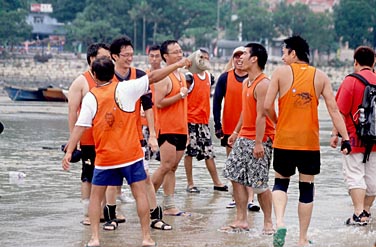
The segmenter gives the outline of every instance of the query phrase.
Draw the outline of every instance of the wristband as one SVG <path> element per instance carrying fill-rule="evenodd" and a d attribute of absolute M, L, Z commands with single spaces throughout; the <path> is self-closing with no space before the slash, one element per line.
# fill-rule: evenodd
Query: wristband
<path fill-rule="evenodd" d="M 337 134 L 335 134 L 337 135 L 333 134 L 333 131 L 330 136 L 331 137 L 338 137 L 340 135 Z"/>

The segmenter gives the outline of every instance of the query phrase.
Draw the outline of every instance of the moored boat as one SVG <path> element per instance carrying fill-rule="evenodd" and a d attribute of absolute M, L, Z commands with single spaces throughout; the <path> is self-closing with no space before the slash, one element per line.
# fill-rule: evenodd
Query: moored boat
<path fill-rule="evenodd" d="M 63 89 L 59 88 L 47 88 L 42 91 L 45 100 L 50 101 L 57 101 L 66 102 L 67 100 L 67 98 L 63 92 Z"/>
<path fill-rule="evenodd" d="M 31 88 L 12 86 L 4 86 L 3 88 L 6 93 L 8 94 L 9 98 L 13 100 L 14 101 L 45 101 L 45 97 L 43 95 L 43 88 Z"/>

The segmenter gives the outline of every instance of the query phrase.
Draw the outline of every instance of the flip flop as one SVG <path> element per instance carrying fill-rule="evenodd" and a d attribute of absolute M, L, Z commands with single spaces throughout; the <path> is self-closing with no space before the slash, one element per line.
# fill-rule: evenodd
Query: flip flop
<path fill-rule="evenodd" d="M 275 230 L 273 229 L 263 229 L 262 231 L 262 235 L 273 235 L 275 232 Z"/>
<path fill-rule="evenodd" d="M 87 247 L 100 247 L 100 245 L 89 245 L 89 243 L 88 243 L 84 246 Z"/>
<path fill-rule="evenodd" d="M 273 239 L 273 246 L 276 247 L 283 247 L 285 242 L 285 240 L 287 229 L 284 227 L 279 227 L 275 233 L 274 232 Z"/>
<path fill-rule="evenodd" d="M 90 226 L 91 225 L 90 220 L 83 220 L 79 222 L 81 223 L 81 224 L 85 226 Z"/>
<path fill-rule="evenodd" d="M 156 247 L 157 246 L 157 242 L 154 243 L 156 244 L 150 245 L 142 245 L 142 247 Z"/>
<path fill-rule="evenodd" d="M 230 233 L 234 233 L 249 232 L 249 228 L 243 228 L 231 225 L 227 225 L 229 226 L 224 226 L 219 229 L 219 231 L 224 232 Z"/>
<path fill-rule="evenodd" d="M 179 212 L 175 214 L 171 213 L 164 213 L 165 216 L 191 216 L 191 214 L 184 211 L 179 211 Z"/>

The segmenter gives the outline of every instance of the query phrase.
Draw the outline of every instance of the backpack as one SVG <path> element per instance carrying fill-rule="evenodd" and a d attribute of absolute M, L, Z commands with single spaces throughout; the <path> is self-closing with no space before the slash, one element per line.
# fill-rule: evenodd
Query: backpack
<path fill-rule="evenodd" d="M 365 147 L 365 151 L 364 155 L 363 162 L 364 163 L 369 160 L 369 156 L 372 150 L 373 145 L 376 144 L 376 85 L 370 84 L 361 74 L 353 73 L 349 75 L 356 78 L 360 81 L 366 86 L 364 91 L 361 105 L 358 106 L 358 111 L 352 116 L 352 120 L 356 128 L 356 132 L 361 142 Z"/>

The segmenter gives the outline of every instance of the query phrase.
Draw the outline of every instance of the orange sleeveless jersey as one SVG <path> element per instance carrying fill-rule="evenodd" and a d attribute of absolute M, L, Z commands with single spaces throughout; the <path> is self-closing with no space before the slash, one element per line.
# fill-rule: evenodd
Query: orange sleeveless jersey
<path fill-rule="evenodd" d="M 315 93 L 314 82 L 314 78 L 316 69 L 308 64 L 300 64 L 294 63 L 290 65 L 293 73 L 293 82 L 291 87 L 286 94 L 279 99 L 279 115 L 276 130 L 276 134 L 273 147 L 282 149 L 293 150 L 310 150 L 315 151 L 320 150 L 319 139 L 318 104 L 318 100 Z"/>
<path fill-rule="evenodd" d="M 141 100 L 139 99 L 136 103 L 135 108 L 135 112 L 137 117 L 137 123 L 138 129 L 137 127 L 139 138 L 139 140 L 143 140 L 145 138 L 143 138 L 141 122 L 141 117 L 140 113 L 141 107 Z M 137 79 L 136 78 L 136 68 L 132 67 L 130 67 L 130 73 L 129 80 Z M 119 81 L 115 74 L 113 78 L 113 82 L 119 82 Z"/>
<path fill-rule="evenodd" d="M 93 135 L 92 128 L 87 128 L 89 129 L 86 129 L 81 137 L 80 141 L 80 145 L 95 145 Z M 83 73 L 83 75 L 85 78 L 87 82 L 89 87 L 89 91 L 94 87 L 98 86 L 97 85 L 92 76 L 90 72 L 91 71 L 87 71 Z"/>
<path fill-rule="evenodd" d="M 257 102 L 254 97 L 254 92 L 255 88 L 260 81 L 267 77 L 265 74 L 261 74 L 250 86 L 246 85 L 243 86 L 242 99 L 242 112 L 243 122 L 242 127 L 239 133 L 239 137 L 246 137 L 244 138 L 255 140 L 256 136 L 256 128 L 257 106 Z M 265 133 L 264 132 L 263 142 L 267 141 L 267 136 L 274 140 L 275 128 L 273 122 L 267 116 L 266 120 Z"/>
<path fill-rule="evenodd" d="M 187 98 L 181 99 L 180 100 L 169 106 L 162 108 L 157 108 L 158 112 L 158 126 L 159 128 L 157 133 L 162 134 L 188 134 L 187 119 Z M 186 83 L 184 75 L 180 72 L 180 82 L 172 72 L 169 76 L 172 83 L 172 88 L 170 93 L 165 97 L 167 98 L 171 97 L 177 94 L 180 94 L 180 87 L 186 87 Z"/>
<path fill-rule="evenodd" d="M 209 124 L 210 108 L 210 77 L 209 73 L 205 72 L 205 79 L 201 80 L 197 74 L 193 74 L 194 82 L 194 87 L 192 91 L 188 95 L 188 123 L 205 124 Z"/>
<path fill-rule="evenodd" d="M 137 128 L 137 116 L 135 112 L 129 113 L 122 111 L 116 103 L 114 98 L 116 88 L 119 82 L 113 82 L 105 86 L 93 88 L 91 91 L 95 97 L 97 102 L 97 111 L 93 121 L 93 133 L 95 141 L 96 157 L 95 166 L 100 167 L 119 165 L 138 160 L 143 157 L 143 152 L 140 145 L 137 131 L 134 130 Z"/>
<path fill-rule="evenodd" d="M 234 69 L 228 71 L 228 74 L 226 90 L 222 120 L 222 130 L 225 135 L 230 135 L 234 130 L 236 126 L 239 119 L 242 108 L 242 82 L 237 81 L 235 75 Z"/>

